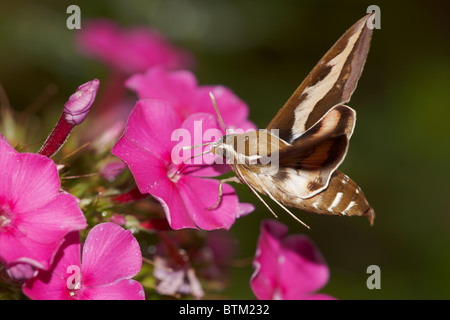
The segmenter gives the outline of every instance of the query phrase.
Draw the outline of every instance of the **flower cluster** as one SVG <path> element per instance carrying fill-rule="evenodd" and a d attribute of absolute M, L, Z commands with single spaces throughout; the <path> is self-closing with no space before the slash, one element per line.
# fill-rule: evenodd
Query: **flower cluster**
<path fill-rule="evenodd" d="M 82 52 L 101 61 L 111 71 L 99 98 L 100 81 L 95 79 L 80 86 L 65 104 L 58 122 L 37 153 L 23 152 L 21 145 L 9 144 L 14 137 L 0 135 L 0 285 L 9 288 L 9 296 L 18 298 L 79 300 L 86 299 L 144 299 L 159 296 L 203 298 L 211 287 L 220 289 L 227 285 L 227 273 L 236 252 L 229 230 L 237 219 L 251 213 L 255 208 L 252 204 L 240 202 L 236 192 L 230 184 L 219 185 L 219 177 L 231 170 L 229 166 L 216 161 L 202 144 L 216 141 L 225 133 L 209 97 L 213 95 L 227 129 L 255 130 L 256 126 L 249 118 L 249 107 L 230 89 L 221 85 L 200 85 L 192 71 L 187 69 L 194 65 L 191 55 L 173 45 L 158 32 L 141 27 L 124 30 L 111 21 L 97 20 L 85 25 L 75 38 Z M 328 280 L 328 269 L 319 251 L 307 237 L 299 235 L 286 237 L 287 228 L 278 222 L 266 221 L 262 223 L 250 286 L 258 299 L 323 299 L 331 296 L 316 293 Z M 73 130 L 76 136 L 70 145 L 65 143 Z M 82 132 L 75 128 L 86 120 L 88 124 Z M 131 102 L 127 97 L 131 93 L 137 98 Z"/>

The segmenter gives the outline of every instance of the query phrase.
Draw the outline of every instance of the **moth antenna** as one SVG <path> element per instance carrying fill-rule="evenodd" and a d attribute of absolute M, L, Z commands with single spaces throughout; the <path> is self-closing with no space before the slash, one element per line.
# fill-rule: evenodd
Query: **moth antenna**
<path fill-rule="evenodd" d="M 224 123 L 217 106 L 216 101 L 211 91 L 210 93 L 210 97 L 216 112 L 223 129 L 226 134 L 226 128 Z"/>
<path fill-rule="evenodd" d="M 178 169 L 178 171 L 181 171 L 184 166 L 187 163 L 185 162 L 199 156 L 212 152 L 212 150 L 208 150 L 210 151 L 203 152 L 203 153 L 192 156 L 189 158 L 183 161 Z"/>
<path fill-rule="evenodd" d="M 204 155 L 212 152 L 212 150 L 208 150 L 210 151 L 206 151 L 202 153 L 195 155 L 189 158 L 188 160 L 190 160 L 197 157 L 202 156 Z"/>
<path fill-rule="evenodd" d="M 188 161 L 194 158 L 207 154 L 212 152 L 212 150 L 210 150 L 205 152 L 192 156 L 189 158 L 183 161 L 179 169 L 180 171 L 183 168 L 187 161 Z"/>
<path fill-rule="evenodd" d="M 181 148 L 184 150 L 186 150 L 196 148 L 202 146 L 210 145 L 216 142 L 208 142 L 210 143 L 206 143 L 192 146 L 185 146 Z"/>
<path fill-rule="evenodd" d="M 282 208 L 288 213 L 296 220 L 303 225 L 308 229 L 312 229 L 311 228 L 297 217 L 278 201 L 269 193 L 268 192 L 269 197 L 274 201 Z"/>
<path fill-rule="evenodd" d="M 269 206 L 262 198 L 257 192 L 257 191 L 252 188 L 254 187 L 251 187 L 251 186 L 247 184 L 249 187 L 253 192 L 259 199 L 268 209 L 273 215 L 277 220 L 278 218 L 278 217 Z"/>

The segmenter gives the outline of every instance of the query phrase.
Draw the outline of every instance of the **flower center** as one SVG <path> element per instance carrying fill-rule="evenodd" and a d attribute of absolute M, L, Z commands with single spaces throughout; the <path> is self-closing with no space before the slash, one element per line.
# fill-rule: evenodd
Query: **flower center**
<path fill-rule="evenodd" d="M 11 214 L 9 208 L 5 205 L 0 205 L 0 228 L 6 227 L 11 221 Z"/>
<path fill-rule="evenodd" d="M 181 176 L 180 171 L 180 166 L 172 164 L 169 164 L 167 168 L 167 175 L 169 179 L 175 183 L 177 183 Z"/>
<path fill-rule="evenodd" d="M 72 289 L 69 289 L 69 295 L 72 297 L 76 297 L 80 291 L 81 287 L 81 283 L 79 282 L 78 281 Z"/>

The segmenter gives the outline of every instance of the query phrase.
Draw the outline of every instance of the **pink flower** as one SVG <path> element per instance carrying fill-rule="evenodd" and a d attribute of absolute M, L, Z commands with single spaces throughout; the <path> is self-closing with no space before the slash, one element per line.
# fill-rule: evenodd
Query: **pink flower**
<path fill-rule="evenodd" d="M 313 293 L 322 288 L 327 283 L 329 276 L 329 271 L 325 261 L 319 250 L 315 246 L 308 237 L 301 235 L 293 235 L 286 237 L 288 230 L 286 226 L 274 220 L 267 220 L 262 222 L 254 264 L 255 270 L 251 278 L 250 283 L 252 289 L 258 299 L 266 299 L 301 300 L 311 299 L 318 300 L 334 298 L 325 294 Z"/>
<path fill-rule="evenodd" d="M 251 129 L 256 129 L 256 127 L 252 122 L 248 120 L 249 109 L 245 102 L 240 99 L 229 89 L 221 85 L 209 86 L 198 86 L 195 76 L 190 71 L 167 71 L 159 67 L 155 67 L 150 69 L 144 74 L 135 75 L 126 81 L 126 85 L 137 93 L 139 99 L 160 99 L 170 102 L 175 109 L 185 118 L 195 113 L 202 112 L 211 114 L 217 117 L 216 112 L 211 101 L 210 92 L 212 92 L 217 102 L 218 108 L 225 124 L 229 128 L 246 130 Z"/>
<path fill-rule="evenodd" d="M 237 215 L 243 213 L 234 190 L 231 186 L 224 184 L 222 201 L 218 207 L 213 210 L 206 209 L 214 206 L 218 199 L 218 180 L 204 178 L 220 175 L 230 170 L 229 165 L 216 165 L 188 164 L 185 158 L 177 164 L 172 159 L 172 152 L 175 146 L 181 144 L 176 141 L 172 141 L 172 135 L 177 128 L 190 133 L 194 133 L 196 124 L 201 124 L 203 132 L 197 132 L 202 136 L 207 129 L 215 130 L 220 133 L 216 118 L 209 114 L 198 113 L 189 117 L 184 121 L 169 102 L 158 100 L 142 100 L 137 103 L 130 116 L 124 134 L 113 149 L 112 153 L 127 163 L 133 175 L 140 192 L 144 194 L 150 194 L 162 204 L 168 221 L 172 229 L 191 228 L 198 228 L 208 230 L 220 228 L 228 229 L 234 222 Z M 202 147 L 194 148 L 193 154 L 198 154 L 202 152 Z M 192 145 L 192 141 L 182 141 L 183 145 Z M 246 214 L 250 210 L 243 210 Z"/>
<path fill-rule="evenodd" d="M 78 32 L 77 42 L 82 51 L 104 62 L 114 69 L 119 70 L 124 73 L 130 74 L 138 72 L 142 72 L 151 67 L 158 65 L 173 69 L 177 69 L 189 67 L 193 61 L 192 57 L 186 52 L 175 47 L 158 32 L 147 27 L 134 27 L 127 30 L 122 28 L 113 21 L 104 19 L 97 19 L 84 24 L 82 29 Z"/>
<path fill-rule="evenodd" d="M 92 228 L 88 235 L 84 244 L 82 254 L 80 250 L 80 239 L 78 233 L 74 232 L 67 235 L 66 240 L 58 253 L 51 271 L 39 271 L 37 277 L 26 282 L 22 290 L 30 299 L 45 300 L 143 300 L 145 297 L 143 289 L 139 282 L 131 279 L 141 270 L 142 256 L 138 242 L 130 232 L 113 223 L 101 223 Z"/>
<path fill-rule="evenodd" d="M 78 205 L 77 199 L 69 194 L 60 192 L 60 182 L 56 166 L 53 161 L 39 154 L 19 153 L 0 135 L 0 261 L 10 269 L 10 275 L 22 280 L 30 277 L 33 273 L 30 267 L 48 270 L 58 249 L 63 241 L 65 235 L 72 231 L 78 231 L 86 228 L 87 224 L 84 216 Z"/>

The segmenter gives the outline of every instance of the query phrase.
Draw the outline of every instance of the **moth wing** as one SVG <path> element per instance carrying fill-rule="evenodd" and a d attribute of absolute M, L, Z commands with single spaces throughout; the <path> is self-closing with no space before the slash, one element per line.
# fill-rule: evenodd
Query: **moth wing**
<path fill-rule="evenodd" d="M 318 121 L 329 110 L 334 106 L 348 102 L 357 85 L 365 63 L 369 49 L 372 32 L 366 24 L 371 14 L 368 14 L 357 22 L 341 36 L 341 37 L 322 58 L 288 100 L 269 124 L 266 129 L 278 129 L 280 138 L 287 142 L 292 143 L 301 135 Z"/>
<path fill-rule="evenodd" d="M 356 118 L 356 112 L 350 107 L 343 105 L 339 105 L 329 110 L 315 125 L 310 128 L 292 145 L 279 150 L 277 158 L 270 154 L 271 159 L 278 159 L 279 169 L 273 176 L 274 183 L 284 192 L 296 197 L 303 198 L 308 198 L 313 196 L 325 189 L 328 185 L 331 175 L 343 161 L 347 152 L 350 138 L 354 129 Z"/>

